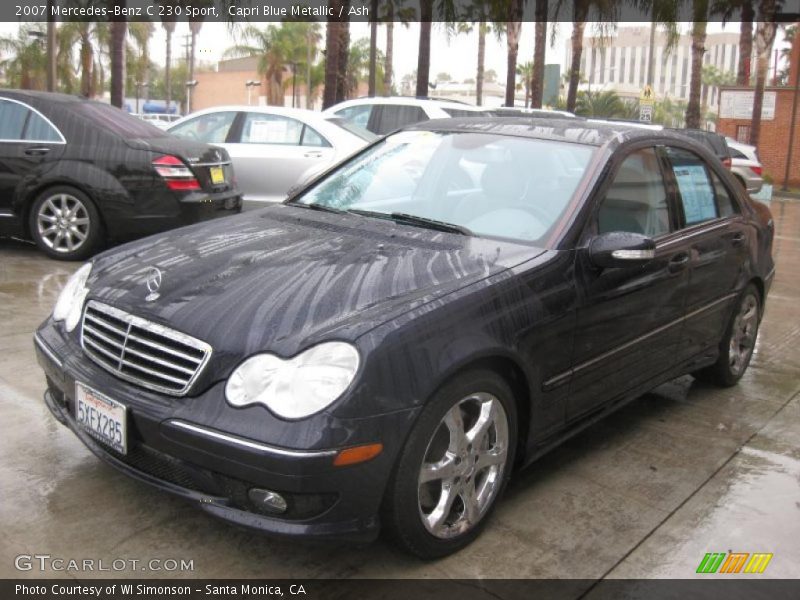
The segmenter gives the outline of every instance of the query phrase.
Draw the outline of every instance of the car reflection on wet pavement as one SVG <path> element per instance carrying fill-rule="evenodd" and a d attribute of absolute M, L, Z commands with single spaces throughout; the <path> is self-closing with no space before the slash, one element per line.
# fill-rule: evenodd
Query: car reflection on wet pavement
<path fill-rule="evenodd" d="M 658 388 L 561 446 L 516 477 L 483 535 L 464 551 L 436 562 L 422 563 L 380 541 L 369 546 L 275 540 L 228 526 L 178 500 L 121 475 L 95 458 L 70 432 L 57 423 L 43 403 L 44 379 L 34 357 L 32 332 L 52 309 L 61 286 L 79 265 L 52 261 L 27 244 L 0 239 L 0 305 L 4 308 L 0 331 L 0 488 L 3 494 L 0 516 L 4 531 L 0 541 L 0 577 L 64 576 L 63 572 L 16 571 L 14 556 L 35 552 L 70 558 L 139 559 L 166 557 L 194 560 L 194 577 L 379 577 L 604 578 L 693 577 L 706 552 L 773 553 L 769 566 L 759 577 L 797 577 L 800 557 L 800 202 L 772 202 L 777 231 L 774 248 L 777 270 L 752 364 L 739 385 L 725 390 L 702 385 L 687 375 Z M 135 575 L 125 571 L 82 574 L 89 577 Z M 147 576 L 176 576 L 168 572 L 150 572 Z"/>

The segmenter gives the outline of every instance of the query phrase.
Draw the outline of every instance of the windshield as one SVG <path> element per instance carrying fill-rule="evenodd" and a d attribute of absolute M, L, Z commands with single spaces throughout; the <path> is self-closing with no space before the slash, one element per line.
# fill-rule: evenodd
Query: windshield
<path fill-rule="evenodd" d="M 336 170 L 294 199 L 295 203 L 348 211 L 384 218 L 399 214 L 450 224 L 476 235 L 534 242 L 543 240 L 562 215 L 585 171 L 594 149 L 585 145 L 480 133 L 449 133 L 422 131 L 405 131 L 390 136 Z"/>

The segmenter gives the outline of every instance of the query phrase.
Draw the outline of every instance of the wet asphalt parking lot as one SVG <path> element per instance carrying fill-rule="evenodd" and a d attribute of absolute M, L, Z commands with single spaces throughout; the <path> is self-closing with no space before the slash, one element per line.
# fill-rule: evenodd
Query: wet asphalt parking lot
<path fill-rule="evenodd" d="M 0 577 L 170 576 L 295 578 L 458 577 L 517 578 L 690 578 L 706 552 L 767 552 L 775 554 L 762 577 L 798 578 L 800 557 L 800 201 L 771 202 L 778 230 L 774 248 L 777 270 L 753 360 L 741 383 L 732 389 L 705 387 L 687 376 L 658 388 L 576 437 L 517 475 L 484 534 L 462 553 L 435 562 L 423 562 L 402 554 L 382 540 L 366 546 L 338 543 L 312 543 L 272 539 L 223 524 L 190 505 L 122 475 L 100 461 L 50 415 L 43 401 L 44 377 L 35 359 L 31 333 L 50 312 L 61 287 L 77 265 L 49 260 L 29 244 L 0 239 L 0 443 Z M 19 572 L 14 566 L 16 555 L 48 554 L 54 557 L 113 560 L 190 559 L 195 570 L 186 573 L 125 571 L 109 573 Z"/>

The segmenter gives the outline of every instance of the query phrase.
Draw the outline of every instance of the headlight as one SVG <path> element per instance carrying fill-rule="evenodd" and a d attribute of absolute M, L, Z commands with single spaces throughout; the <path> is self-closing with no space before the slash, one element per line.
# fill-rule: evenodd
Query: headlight
<path fill-rule="evenodd" d="M 233 373 L 228 380 L 225 390 L 226 399 L 232 406 L 241 407 L 253 404 L 262 404 L 278 416 L 287 419 L 298 419 L 312 415 L 333 403 L 348 387 L 356 374 L 359 364 L 359 354 L 353 345 L 341 342 L 328 342 L 313 347 L 287 361 L 271 354 L 260 354 L 245 360 Z"/>
<path fill-rule="evenodd" d="M 84 301 L 89 291 L 86 284 L 92 268 L 92 263 L 87 263 L 78 269 L 70 278 L 58 298 L 53 313 L 53 317 L 54 321 L 65 321 L 65 328 L 67 332 L 71 332 L 76 326 L 80 319 Z"/>

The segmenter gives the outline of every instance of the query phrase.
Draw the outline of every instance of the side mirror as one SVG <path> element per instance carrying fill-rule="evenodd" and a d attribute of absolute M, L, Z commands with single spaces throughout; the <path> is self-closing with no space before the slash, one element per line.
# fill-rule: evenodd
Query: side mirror
<path fill-rule="evenodd" d="M 589 256 L 591 263 L 600 268 L 620 268 L 644 264 L 655 258 L 656 243 L 650 238 L 641 234 L 626 232 L 610 232 L 599 235 L 590 241 L 589 248 Z"/>

